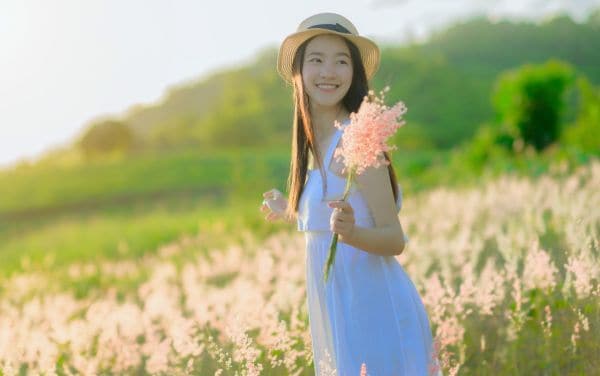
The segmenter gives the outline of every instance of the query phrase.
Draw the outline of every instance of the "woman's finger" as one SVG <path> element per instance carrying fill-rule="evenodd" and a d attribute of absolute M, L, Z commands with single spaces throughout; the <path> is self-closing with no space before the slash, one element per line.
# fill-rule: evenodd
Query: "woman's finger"
<path fill-rule="evenodd" d="M 353 213 L 353 209 L 351 205 L 348 202 L 339 200 L 340 201 L 332 201 L 328 203 L 329 207 L 335 208 L 340 210 L 344 212 Z"/>
<path fill-rule="evenodd" d="M 350 222 L 354 221 L 354 214 L 351 212 L 345 212 L 340 209 L 335 209 L 333 213 L 333 217 L 337 219 L 338 217 L 341 221 L 346 222 Z"/>
<path fill-rule="evenodd" d="M 353 218 L 349 217 L 339 217 L 338 221 L 341 223 L 347 224 L 354 223 L 354 222 Z"/>
<path fill-rule="evenodd" d="M 263 193 L 263 197 L 272 197 L 274 194 L 276 190 L 277 189 L 272 189 Z"/>
<path fill-rule="evenodd" d="M 268 191 L 263 193 L 263 197 L 266 199 L 272 199 L 274 200 L 280 198 L 278 197 L 283 197 L 283 194 L 276 189 L 272 189 Z"/>
<path fill-rule="evenodd" d="M 347 223 L 339 222 L 335 222 L 330 226 L 330 230 L 341 235 L 343 235 L 347 234 L 351 231 L 352 225 Z"/>

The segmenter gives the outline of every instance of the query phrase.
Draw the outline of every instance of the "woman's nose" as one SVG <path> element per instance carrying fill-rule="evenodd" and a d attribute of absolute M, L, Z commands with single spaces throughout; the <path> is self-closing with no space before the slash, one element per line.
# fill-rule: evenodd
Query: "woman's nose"
<path fill-rule="evenodd" d="M 320 76 L 324 78 L 327 77 L 331 77 L 335 75 L 335 71 L 333 67 L 329 64 L 323 64 L 320 71 Z"/>

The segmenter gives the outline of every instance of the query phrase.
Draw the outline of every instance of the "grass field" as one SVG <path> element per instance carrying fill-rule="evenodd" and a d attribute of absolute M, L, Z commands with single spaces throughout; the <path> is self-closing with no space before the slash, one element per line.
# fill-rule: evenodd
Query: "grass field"
<path fill-rule="evenodd" d="M 163 205 L 118 206 L 73 215 L 68 213 L 18 229 L 5 229 L 2 236 L 13 241 L 3 242 L 0 318 L 0 368 L 3 374 L 228 374 L 312 375 L 312 358 L 305 306 L 303 238 L 290 225 L 265 223 L 254 200 L 237 199 L 213 197 L 205 201 L 186 198 Z M 406 195 L 400 218 L 412 241 L 404 254 L 398 258 L 419 289 L 428 310 L 445 374 L 477 375 L 484 374 L 598 374 L 600 322 L 600 212 L 590 209 L 600 207 L 600 162 L 593 161 L 572 171 L 565 168 L 533 178 L 505 174 L 470 186 L 432 188 Z"/>
<path fill-rule="evenodd" d="M 0 271 L 5 275 L 24 268 L 55 266 L 78 260 L 129 257 L 140 256 L 183 234 L 193 233 L 211 221 L 222 220 L 230 227 L 244 226 L 261 235 L 269 231 L 254 210 L 261 200 L 261 193 L 273 187 L 285 191 L 289 158 L 288 151 L 237 150 L 218 153 L 200 152 L 185 152 L 168 155 L 146 155 L 135 158 L 102 160 L 87 164 L 77 163 L 41 163 L 0 172 Z M 498 156 L 488 162 L 485 172 L 467 164 L 469 160 L 460 150 L 444 151 L 409 151 L 397 151 L 392 154 L 398 179 L 406 195 L 410 196 L 437 186 L 458 187 L 479 184 L 507 172 L 528 176 L 535 176 L 555 169 L 564 174 L 590 159 L 586 156 L 570 155 L 560 163 L 553 163 L 557 155 L 503 158 Z"/>
<path fill-rule="evenodd" d="M 0 172 L 0 271 L 5 276 L 13 271 L 53 267 L 83 260 L 111 260 L 127 257 L 139 257 L 184 234 L 196 233 L 216 221 L 223 221 L 228 228 L 247 227 L 257 234 L 265 234 L 270 232 L 257 209 L 262 199 L 262 192 L 275 187 L 285 192 L 289 158 L 287 152 L 269 151 L 258 153 L 254 150 L 239 150 L 234 152 L 210 153 L 181 153 L 170 155 L 147 155 L 125 160 L 110 159 L 87 164 L 43 164 Z M 432 152 L 413 153 L 411 161 L 398 162 L 403 173 L 415 173 L 442 157 Z M 402 185 L 407 192 L 414 184 L 408 182 Z"/>

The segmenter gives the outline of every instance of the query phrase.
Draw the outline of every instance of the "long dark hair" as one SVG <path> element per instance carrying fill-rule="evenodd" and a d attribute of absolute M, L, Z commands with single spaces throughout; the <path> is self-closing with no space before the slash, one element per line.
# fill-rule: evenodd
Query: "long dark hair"
<path fill-rule="evenodd" d="M 291 156 L 289 176 L 287 180 L 288 204 L 285 216 L 289 219 L 296 219 L 299 201 L 303 191 L 308 167 L 308 153 L 311 151 L 323 177 L 324 186 L 323 190 L 326 191 L 326 179 L 321 156 L 315 142 L 315 134 L 310 114 L 309 97 L 304 88 L 302 77 L 303 64 L 306 46 L 314 37 L 304 42 L 297 50 L 292 65 L 292 71 L 294 111 Z M 349 49 L 352 62 L 353 72 L 352 82 L 346 95 L 342 100 L 342 104 L 348 112 L 357 112 L 363 99 L 368 93 L 369 89 L 368 82 L 359 50 L 354 44 L 345 38 L 343 38 Z M 389 153 L 385 152 L 384 156 L 390 163 L 388 167 L 389 175 L 395 202 L 398 197 L 398 189 L 396 176 Z"/>

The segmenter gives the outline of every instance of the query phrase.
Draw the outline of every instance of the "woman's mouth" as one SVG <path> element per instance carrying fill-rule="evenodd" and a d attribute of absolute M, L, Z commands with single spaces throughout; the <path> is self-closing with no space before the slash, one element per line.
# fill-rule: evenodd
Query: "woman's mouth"
<path fill-rule="evenodd" d="M 332 84 L 318 84 L 316 85 L 320 90 L 324 91 L 329 92 L 335 91 L 339 86 L 340 85 Z"/>

